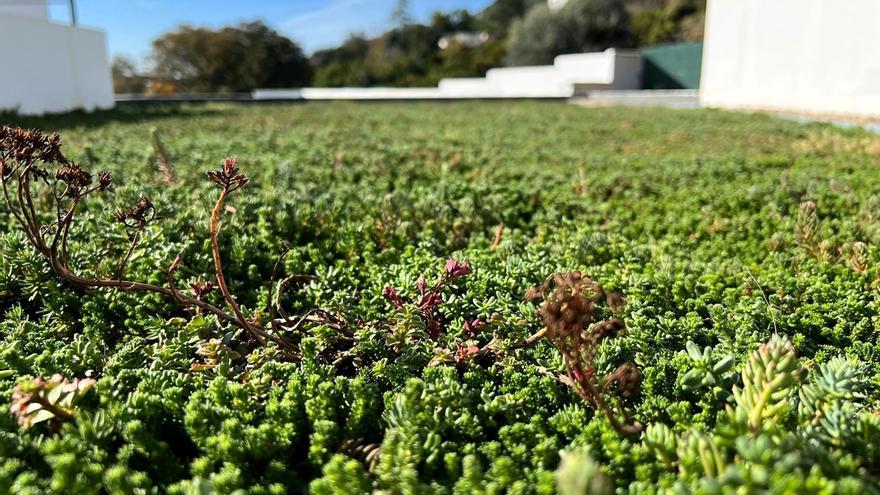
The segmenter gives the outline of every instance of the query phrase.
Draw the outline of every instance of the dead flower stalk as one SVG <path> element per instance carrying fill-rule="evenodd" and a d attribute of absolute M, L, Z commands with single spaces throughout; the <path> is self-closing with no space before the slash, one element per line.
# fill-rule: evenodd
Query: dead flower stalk
<path fill-rule="evenodd" d="M 298 358 L 298 347 L 282 335 L 307 323 L 326 324 L 339 328 L 339 323 L 323 311 L 312 311 L 303 316 L 291 317 L 284 313 L 282 317 L 272 318 L 270 330 L 246 317 L 230 291 L 223 270 L 219 247 L 219 237 L 222 211 L 231 194 L 245 185 L 249 180 L 238 168 L 234 159 L 226 159 L 220 169 L 208 173 L 208 177 L 222 189 L 211 213 L 210 233 L 216 283 L 231 313 L 206 301 L 205 297 L 213 287 L 213 282 L 192 284 L 192 296 L 176 289 L 173 276 L 183 263 L 179 256 L 167 269 L 168 286 L 161 286 L 123 278 L 125 269 L 147 226 L 158 219 L 155 207 L 148 197 L 142 197 L 131 207 L 116 212 L 113 217 L 129 231 L 129 245 L 112 276 L 87 276 L 80 273 L 71 265 L 68 249 L 70 232 L 77 218 L 78 208 L 89 196 L 112 190 L 112 179 L 109 173 L 101 172 L 95 177 L 61 153 L 61 140 L 57 134 L 45 134 L 39 131 L 0 126 L 0 181 L 5 202 L 15 220 L 20 226 L 28 242 L 47 262 L 57 275 L 76 287 L 85 290 L 109 288 L 126 292 L 153 292 L 171 297 L 187 308 L 196 308 L 197 313 L 215 315 L 219 320 L 242 328 L 260 344 L 276 343 L 289 358 Z M 36 187 L 49 188 L 55 218 L 48 224 L 43 222 L 35 207 Z M 274 290 L 284 290 L 285 284 L 279 284 Z M 281 300 L 277 294 L 272 300 Z"/>
<path fill-rule="evenodd" d="M 626 329 L 621 319 L 613 318 L 595 322 L 599 306 L 603 302 L 616 312 L 623 306 L 623 298 L 618 294 L 606 292 L 593 280 L 577 271 L 554 274 L 544 285 L 531 289 L 526 299 L 543 301 L 538 311 L 544 327 L 544 334 L 562 354 L 567 382 L 583 400 L 604 413 L 613 427 L 620 432 L 629 435 L 637 435 L 643 430 L 642 425 L 629 415 L 622 401 L 639 393 L 641 376 L 637 367 L 631 363 L 623 363 L 615 371 L 601 376 L 596 363 L 598 348 L 602 341 L 620 336 Z"/>

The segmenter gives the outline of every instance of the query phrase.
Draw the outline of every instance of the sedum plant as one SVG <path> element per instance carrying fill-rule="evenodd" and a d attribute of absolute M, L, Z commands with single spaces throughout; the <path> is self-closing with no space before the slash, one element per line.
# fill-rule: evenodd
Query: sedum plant
<path fill-rule="evenodd" d="M 733 391 L 735 406 L 728 406 L 728 412 L 734 422 L 746 425 L 751 431 L 757 431 L 768 422 L 778 422 L 789 406 L 793 386 L 797 383 L 801 370 L 800 366 L 791 343 L 778 335 L 773 335 L 770 341 L 751 354 L 742 372 L 742 386 L 734 386 Z"/>
<path fill-rule="evenodd" d="M 664 469 L 675 469 L 678 474 L 674 482 L 659 493 L 724 493 L 741 490 L 776 493 L 781 486 L 796 487 L 806 493 L 860 493 L 877 489 L 871 481 L 874 469 L 873 465 L 855 462 L 851 455 L 857 453 L 876 460 L 875 442 L 880 441 L 880 425 L 875 414 L 864 408 L 862 391 L 864 385 L 855 366 L 845 359 L 835 358 L 819 366 L 808 381 L 789 338 L 774 334 L 768 341 L 750 354 L 740 373 L 742 384 L 733 387 L 734 402 L 720 418 L 713 433 L 691 428 L 679 434 L 664 424 L 651 424 L 642 435 L 642 446 Z M 859 476 L 846 477 L 835 482 L 824 476 L 843 470 L 854 470 Z M 629 488 L 638 493 L 642 485 L 637 483 Z"/>
<path fill-rule="evenodd" d="M 717 356 L 718 352 L 714 352 L 710 346 L 705 346 L 702 350 L 692 341 L 687 341 L 685 351 L 681 352 L 686 355 L 690 361 L 692 368 L 680 378 L 682 390 L 695 390 L 703 388 L 709 388 L 715 397 L 725 401 L 730 398 L 729 386 L 735 363 L 734 357 L 728 354 Z"/>
<path fill-rule="evenodd" d="M 550 495 L 569 489 L 657 495 L 693 493 L 876 494 L 880 485 L 880 443 L 877 266 L 880 218 L 876 154 L 862 146 L 806 155 L 790 146 L 813 128 L 764 116 L 651 109 L 584 109 L 546 102 L 449 103 L 441 105 L 221 105 L 158 107 L 36 119 L 5 114 L 2 122 L 64 129 L 65 153 L 98 184 L 100 168 L 111 171 L 113 189 L 95 191 L 80 201 L 67 236 L 67 269 L 84 279 L 148 283 L 220 309 L 229 320 L 165 292 L 72 284 L 32 244 L 3 198 L 0 211 L 0 493 L 250 493 L 385 493 Z M 624 434 L 568 380 L 562 354 L 541 320 L 522 296 L 531 284 L 575 266 L 604 288 L 626 287 L 626 307 L 582 281 L 584 298 L 596 300 L 578 342 L 588 345 L 606 320 L 625 322 L 625 336 L 602 338 L 595 346 L 593 385 L 621 425 L 636 417 L 645 429 L 639 434 Z M 12 408 L 16 387 L 55 375 L 99 381 L 73 405 L 73 417 L 22 427 Z M 211 219 L 217 200 L 245 162 L 217 164 L 219 184 L 205 178 L 196 164 L 237 153 L 248 157 L 248 183 L 226 194 L 214 231 L 227 288 L 247 322 L 294 344 L 289 349 L 246 330 L 221 292 L 214 268 Z M 48 174 L 29 183 L 37 219 L 48 247 L 58 224 L 51 184 L 76 176 L 60 164 L 36 164 Z M 426 276 L 425 293 L 451 260 L 467 260 L 475 269 L 439 291 L 442 304 L 419 305 L 418 277 Z M 603 380 L 626 361 L 638 365 L 639 392 L 624 398 L 621 383 Z M 812 124 L 843 143 L 878 139 L 864 131 Z M 19 207 L 13 156 L 3 166 L 13 206 Z M 400 291 L 403 310 L 381 295 L 389 284 Z M 428 333 L 427 319 L 442 324 L 435 341 Z M 757 352 L 776 333 L 780 344 Z M 794 350 L 797 365 L 779 365 Z M 551 286 L 536 301 L 554 300 Z M 150 126 L 163 128 L 151 145 Z"/>
<path fill-rule="evenodd" d="M 248 177 L 238 169 L 235 159 L 226 158 L 219 169 L 208 173 L 208 178 L 219 187 L 220 191 L 210 215 L 209 232 L 216 284 L 229 311 L 205 301 L 205 296 L 213 287 L 213 282 L 194 284 L 191 295 L 177 289 L 174 276 L 183 262 L 179 255 L 167 269 L 167 285 L 163 286 L 124 278 L 125 270 L 145 228 L 158 219 L 155 206 L 149 198 L 143 196 L 132 206 L 116 212 L 113 218 L 129 232 L 129 244 L 114 273 L 85 274 L 74 265 L 75 256 L 70 251 L 71 232 L 78 218 L 78 210 L 90 196 L 112 191 L 113 181 L 109 172 L 102 172 L 94 175 L 63 155 L 59 135 L 2 126 L 0 130 L 0 180 L 6 205 L 29 243 L 49 265 L 57 276 L 76 288 L 85 291 L 109 288 L 125 292 L 155 292 L 172 298 L 182 305 L 214 316 L 222 322 L 240 327 L 259 345 L 274 343 L 291 359 L 298 358 L 297 346 L 285 335 L 310 322 L 334 324 L 322 311 L 314 311 L 300 317 L 292 317 L 282 310 L 275 311 L 268 327 L 245 315 L 230 289 L 224 273 L 219 244 L 222 214 L 232 195 L 248 183 Z M 48 221 L 38 212 L 36 204 L 45 199 L 52 214 Z M 273 289 L 281 292 L 290 281 L 289 277 Z"/>
<path fill-rule="evenodd" d="M 560 495 L 610 495 L 614 493 L 613 485 L 607 475 L 601 471 L 601 468 L 585 450 L 579 450 L 565 451 L 561 453 L 561 461 L 556 473 L 557 488 Z"/>
<path fill-rule="evenodd" d="M 60 424 L 73 418 L 76 404 L 96 383 L 95 379 L 87 378 L 70 381 L 57 373 L 47 380 L 39 377 L 18 384 L 13 393 L 11 411 L 18 416 L 18 423 L 25 429 L 42 422 L 51 421 L 53 430 L 58 431 Z"/>

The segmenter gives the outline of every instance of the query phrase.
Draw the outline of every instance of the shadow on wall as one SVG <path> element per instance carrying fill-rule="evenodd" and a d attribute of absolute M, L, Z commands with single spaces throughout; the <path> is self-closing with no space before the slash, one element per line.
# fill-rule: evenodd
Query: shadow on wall
<path fill-rule="evenodd" d="M 696 43 L 684 43 L 661 45 L 642 50 L 643 64 L 643 89 L 699 89 L 702 60 L 702 43 Z"/>

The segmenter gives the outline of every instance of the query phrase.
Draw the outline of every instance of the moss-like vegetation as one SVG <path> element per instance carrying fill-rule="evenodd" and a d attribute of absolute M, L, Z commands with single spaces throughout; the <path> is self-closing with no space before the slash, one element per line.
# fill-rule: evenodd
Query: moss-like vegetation
<path fill-rule="evenodd" d="M 333 104 L 161 107 L 39 119 L 3 118 L 5 124 L 60 132 L 66 155 L 91 171 L 109 170 L 115 190 L 86 198 L 70 233 L 71 266 L 89 275 L 116 274 L 132 234 L 112 215 L 148 195 L 158 218 L 145 226 L 125 268 L 125 278 L 161 285 L 176 255 L 183 260 L 175 275 L 181 291 L 214 276 L 208 221 L 218 190 L 204 175 L 232 155 L 251 180 L 225 204 L 219 245 L 226 277 L 246 317 L 265 326 L 281 275 L 307 275 L 287 288 L 278 301 L 294 316 L 319 308 L 332 318 L 285 334 L 297 351 L 293 357 L 270 341 L 260 345 L 242 326 L 188 309 L 163 294 L 76 287 L 58 276 L 30 245 L 6 203 L 0 211 L 0 493 L 555 493 L 877 493 L 880 476 L 880 355 L 877 337 L 880 228 L 880 138 L 861 130 L 797 124 L 762 115 L 645 109 L 585 109 L 558 103 L 501 102 L 433 104 Z M 613 404 L 646 428 L 636 435 L 622 433 L 562 376 L 571 367 L 549 339 L 526 341 L 544 326 L 538 310 L 524 295 L 554 273 L 580 271 L 614 296 L 615 308 L 597 308 L 597 322 L 614 316 L 627 328 L 618 337 L 596 343 L 595 372 L 604 375 L 630 362 L 640 375 Z M 70 397 L 52 417 L 23 416 L 22 406 Z M 34 206 L 47 224 L 52 220 L 51 195 L 40 189 Z M 203 297 L 221 308 L 225 303 L 216 289 Z"/>

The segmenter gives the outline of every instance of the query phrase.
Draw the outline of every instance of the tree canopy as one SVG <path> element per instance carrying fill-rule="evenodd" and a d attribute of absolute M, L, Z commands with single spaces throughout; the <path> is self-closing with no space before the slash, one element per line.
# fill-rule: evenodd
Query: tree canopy
<path fill-rule="evenodd" d="M 291 40 L 281 35 L 261 22 L 255 21 L 216 30 L 189 26 L 182 26 L 175 31 L 163 35 L 154 41 L 152 57 L 155 64 L 155 74 L 159 78 L 173 83 L 178 92 L 225 92 L 248 91 L 257 88 L 294 87 L 305 85 L 311 81 L 311 66 L 299 46 Z"/>
<path fill-rule="evenodd" d="M 603 50 L 610 47 L 628 47 L 633 44 L 629 28 L 629 16 L 623 0 L 570 0 L 566 5 L 557 11 L 553 11 L 544 3 L 535 6 L 520 20 L 515 21 L 511 29 L 507 50 L 507 60 L 510 65 L 527 65 L 550 64 L 555 56 L 566 53 L 575 53 Z"/>
<path fill-rule="evenodd" d="M 118 94 L 125 93 L 141 93 L 145 91 L 146 87 L 146 83 L 144 77 L 138 74 L 137 68 L 134 62 L 129 58 L 120 56 L 115 56 L 111 63 L 111 70 L 114 88 L 114 92 Z"/>
<path fill-rule="evenodd" d="M 478 46 L 470 46 L 454 41 L 445 49 L 439 49 L 438 43 L 442 37 L 460 32 L 482 31 L 481 21 L 466 11 L 460 10 L 447 13 L 438 12 L 433 15 L 429 23 L 423 24 L 407 22 L 370 40 L 361 36 L 351 36 L 339 47 L 316 52 L 310 59 L 315 71 L 314 84 L 318 86 L 355 86 L 374 85 L 415 86 L 434 85 L 443 77 L 480 75 L 490 68 L 503 64 L 504 45 L 502 41 L 492 39 Z"/>

